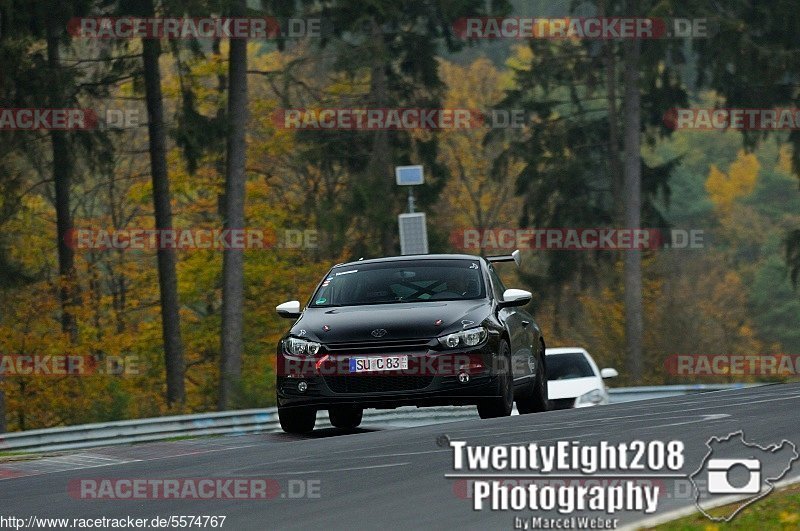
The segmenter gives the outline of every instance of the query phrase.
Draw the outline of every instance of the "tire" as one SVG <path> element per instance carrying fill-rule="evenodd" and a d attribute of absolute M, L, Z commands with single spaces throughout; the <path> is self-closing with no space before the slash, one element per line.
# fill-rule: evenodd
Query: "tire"
<path fill-rule="evenodd" d="M 304 406 L 286 407 L 278 406 L 278 413 L 280 425 L 284 432 L 292 434 L 304 434 L 313 431 L 316 420 L 316 410 L 312 408 Z"/>
<path fill-rule="evenodd" d="M 362 420 L 363 414 L 363 408 L 347 407 L 337 407 L 328 410 L 330 422 L 336 428 L 351 430 L 359 426 Z"/>
<path fill-rule="evenodd" d="M 539 369 L 530 390 L 525 396 L 521 397 L 516 400 L 517 409 L 520 414 L 525 414 L 548 411 L 550 408 L 550 403 L 548 397 L 548 383 L 542 360 L 544 353 L 544 345 L 541 343 L 541 356 L 539 359 Z"/>
<path fill-rule="evenodd" d="M 503 417 L 509 416 L 513 408 L 514 395 L 513 382 L 513 377 L 511 373 L 511 367 L 509 351 L 509 347 L 506 341 L 502 341 L 500 347 L 498 358 L 503 366 L 498 373 L 498 396 L 480 401 L 477 406 L 479 416 L 483 419 Z"/>

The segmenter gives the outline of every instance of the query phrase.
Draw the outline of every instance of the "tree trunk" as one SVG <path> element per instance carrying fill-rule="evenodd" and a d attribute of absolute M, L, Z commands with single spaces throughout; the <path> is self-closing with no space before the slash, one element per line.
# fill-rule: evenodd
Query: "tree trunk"
<path fill-rule="evenodd" d="M 626 228 L 639 228 L 641 221 L 641 178 L 640 135 L 641 119 L 639 78 L 640 40 L 632 39 L 625 44 L 625 61 L 624 84 L 625 97 L 624 108 L 624 219 Z M 640 382 L 642 375 L 643 311 L 642 292 L 641 250 L 627 250 L 624 255 L 624 293 L 626 352 L 627 368 L 632 382 Z"/>
<path fill-rule="evenodd" d="M 386 199 L 371 202 L 370 219 L 375 225 L 379 232 L 378 237 L 382 256 L 397 254 L 394 244 L 394 239 L 392 231 L 394 227 L 392 209 L 385 206 L 394 204 L 390 199 L 392 195 L 392 178 L 391 159 L 389 141 L 389 132 L 385 130 L 378 130 L 373 133 L 371 155 L 367 168 L 367 182 L 374 183 L 371 192 L 372 197 Z M 369 97 L 371 106 L 378 108 L 386 108 L 388 104 L 388 83 L 386 73 L 385 50 L 382 29 L 374 18 L 371 20 L 372 56 L 370 90 Z"/>
<path fill-rule="evenodd" d="M 224 229 L 244 229 L 246 143 L 245 134 L 248 115 L 247 62 L 247 39 L 231 39 L 229 54 L 229 80 L 228 115 L 229 121 L 224 208 Z M 244 289 L 243 280 L 244 250 L 238 249 L 228 249 L 223 254 L 223 286 L 220 373 L 218 408 L 223 411 L 230 406 L 241 379 Z M 232 16 L 242 16 L 246 8 L 245 0 L 237 0 L 232 10 Z"/>
<path fill-rule="evenodd" d="M 70 201 L 72 163 L 65 131 L 51 130 L 49 134 L 52 151 L 52 167 L 55 190 L 55 202 L 57 233 L 57 245 L 59 268 L 59 296 L 62 310 L 61 315 L 62 332 L 67 333 L 74 344 L 77 340 L 77 324 L 72 308 L 80 303 L 77 288 L 77 282 L 74 261 L 74 251 L 68 243 L 68 237 L 73 228 Z M 53 108 L 63 107 L 63 98 L 60 93 L 64 86 L 57 81 L 61 76 L 59 41 L 59 35 L 54 17 L 48 17 L 46 24 L 47 58 L 53 82 L 50 86 L 49 105 Z"/>
<path fill-rule="evenodd" d="M 153 39 L 142 39 L 146 99 L 153 194 L 156 230 L 172 229 L 171 201 L 166 156 L 166 131 L 164 122 L 159 58 L 161 52 L 159 40 Z M 174 249 L 164 249 L 159 246 L 157 253 L 163 338 L 166 374 L 167 393 L 166 397 L 168 406 L 185 403 L 185 388 L 184 379 L 185 367 L 180 326 L 176 265 L 176 253 Z M 152 17 L 153 9 L 152 0 L 147 0 L 147 7 Z"/>
<path fill-rule="evenodd" d="M 4 377 L 0 376 L 0 434 L 7 432 L 6 418 L 5 397 L 3 389 L 2 391 L 3 378 Z"/>
<path fill-rule="evenodd" d="M 611 172 L 610 180 L 613 206 L 613 226 L 620 226 L 624 219 L 623 180 L 623 169 L 619 151 L 620 146 L 619 139 L 619 119 L 618 115 L 616 86 L 617 82 L 616 65 L 616 58 L 614 52 L 615 43 L 609 39 L 604 46 L 606 78 L 606 93 L 608 108 L 609 135 L 608 139 L 609 149 L 609 168 Z"/>

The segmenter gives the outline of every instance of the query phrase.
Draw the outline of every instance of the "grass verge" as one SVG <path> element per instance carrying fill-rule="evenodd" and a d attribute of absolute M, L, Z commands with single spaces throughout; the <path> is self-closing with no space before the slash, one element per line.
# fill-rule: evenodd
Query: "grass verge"
<path fill-rule="evenodd" d="M 800 483 L 796 483 L 785 488 L 777 490 L 766 497 L 745 508 L 729 523 L 723 522 L 717 523 L 711 521 L 699 512 L 693 515 L 679 519 L 651 528 L 658 531 L 691 531 L 695 530 L 708 531 L 761 530 L 768 531 L 777 530 L 781 531 L 800 530 Z M 737 504 L 733 504 L 716 508 L 707 512 L 717 517 L 728 514 L 736 508 Z"/>

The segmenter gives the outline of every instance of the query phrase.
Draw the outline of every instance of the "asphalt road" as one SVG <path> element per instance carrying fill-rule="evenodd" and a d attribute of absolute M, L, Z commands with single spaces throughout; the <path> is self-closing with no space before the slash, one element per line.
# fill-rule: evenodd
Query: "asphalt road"
<path fill-rule="evenodd" d="M 532 511 L 474 511 L 463 480 L 444 477 L 453 471 L 453 450 L 436 444 L 441 434 L 471 444 L 520 444 L 578 440 L 584 443 L 607 441 L 614 444 L 634 440 L 683 440 L 687 462 L 681 471 L 687 475 L 696 470 L 706 456 L 708 438 L 743 430 L 748 441 L 766 445 L 786 439 L 800 446 L 800 384 L 783 384 L 654 400 L 486 420 L 463 421 L 411 428 L 371 430 L 367 427 L 349 435 L 334 429 L 319 430 L 309 437 L 272 434 L 209 438 L 96 449 L 34 460 L 0 463 L 0 516 L 71 518 L 124 517 L 149 518 L 176 515 L 226 515 L 224 529 L 412 529 L 423 528 L 512 529 L 515 517 L 530 519 Z M 69 493 L 70 485 L 85 478 L 267 478 L 282 490 L 269 500 L 86 500 Z M 683 491 L 687 480 L 662 480 L 663 492 L 658 505 L 658 514 L 693 505 L 693 498 Z M 647 516 L 640 512 L 616 513 L 621 525 L 633 525 Z M 318 496 L 300 495 L 301 486 L 319 490 Z M 800 475 L 800 464 L 796 464 L 786 477 Z"/>

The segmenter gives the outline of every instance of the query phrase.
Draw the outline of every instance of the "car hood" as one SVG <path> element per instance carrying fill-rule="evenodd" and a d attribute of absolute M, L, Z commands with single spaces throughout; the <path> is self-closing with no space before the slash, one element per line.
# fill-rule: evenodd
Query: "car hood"
<path fill-rule="evenodd" d="M 548 394 L 550 399 L 575 398 L 594 389 L 605 389 L 601 379 L 597 377 L 584 377 L 582 378 L 576 378 L 560 380 L 548 380 Z"/>
<path fill-rule="evenodd" d="M 307 308 L 290 330 L 291 335 L 305 337 L 325 343 L 376 341 L 373 331 L 378 330 L 387 331 L 377 339 L 392 340 L 431 338 L 478 325 L 490 314 L 490 302 L 483 300 L 471 300 L 467 301 L 441 301 L 334 307 L 330 308 Z M 442 324 L 435 324 L 440 319 Z"/>

